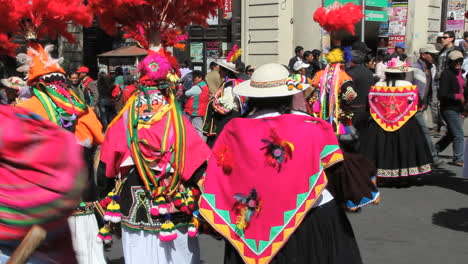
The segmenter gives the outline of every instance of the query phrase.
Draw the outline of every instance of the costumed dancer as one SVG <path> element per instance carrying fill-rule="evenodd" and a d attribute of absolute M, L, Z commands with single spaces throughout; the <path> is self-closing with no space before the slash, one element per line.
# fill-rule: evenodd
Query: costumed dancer
<path fill-rule="evenodd" d="M 0 153 L 0 263 L 7 263 L 12 253 L 18 246 L 33 225 L 38 225 L 47 232 L 47 237 L 29 259 L 27 263 L 77 263 L 73 251 L 73 247 L 67 222 L 67 218 L 79 202 L 80 196 L 86 185 L 84 165 L 81 158 L 81 149 L 75 142 L 74 135 L 43 118 L 22 108 L 7 106 L 0 106 L 0 140 L 3 144 Z"/>
<path fill-rule="evenodd" d="M 208 158 L 209 149 L 188 120 L 183 114 L 173 92 L 176 86 L 178 66 L 174 57 L 162 49 L 157 51 L 150 49 L 149 55 L 139 64 L 139 71 L 141 75 L 138 93 L 131 97 L 121 112 L 109 126 L 104 143 L 101 148 L 101 169 L 107 178 L 117 178 L 118 185 L 101 203 L 106 210 L 104 218 L 111 223 L 122 222 L 122 239 L 125 261 L 127 263 L 198 263 L 200 255 L 196 235 L 197 220 L 193 215 L 200 192 L 191 180 L 194 173 Z M 109 223 L 99 232 L 99 236 L 106 244 L 111 239 Z M 103 186 L 107 180 L 101 179 Z"/>
<path fill-rule="evenodd" d="M 234 89 L 235 95 L 248 97 L 248 103 L 254 110 L 245 118 L 235 118 L 226 125 L 216 141 L 207 169 L 200 206 L 200 212 L 204 219 L 226 239 L 226 245 L 224 263 L 316 263 L 320 264 L 362 263 L 358 247 L 350 224 L 346 215 L 327 188 L 328 178 L 335 178 L 330 174 L 344 159 L 332 126 L 323 120 L 312 117 L 305 113 L 292 110 L 293 95 L 302 92 L 302 88 L 288 85 L 290 72 L 281 64 L 266 64 L 259 67 L 253 74 L 251 79 L 238 85 Z M 314 135 L 314 140 L 310 140 L 310 135 Z"/>
<path fill-rule="evenodd" d="M 313 17 L 325 29 L 329 31 L 332 37 L 331 41 L 336 48 L 332 49 L 326 56 L 328 63 L 324 70 L 317 72 L 311 84 L 316 88 L 308 98 L 309 111 L 312 115 L 328 122 L 333 128 L 341 147 L 345 151 L 343 165 L 333 173 L 337 177 L 332 182 L 330 189 L 340 190 L 339 186 L 349 184 L 348 188 L 354 190 L 350 193 L 364 191 L 367 195 L 365 199 L 361 200 L 355 198 L 351 199 L 345 194 L 346 207 L 351 210 L 357 210 L 365 205 L 373 203 L 377 204 L 380 200 L 380 194 L 375 185 L 376 170 L 373 162 L 357 152 L 359 148 L 359 136 L 352 123 L 353 115 L 350 106 L 357 96 L 352 78 L 345 71 L 345 65 L 344 52 L 340 49 L 341 39 L 345 34 L 354 34 L 354 24 L 363 17 L 360 6 L 350 4 L 342 5 L 336 2 L 331 7 L 317 9 Z M 350 17 L 349 24 L 342 25 L 342 20 L 336 21 L 336 17 Z M 370 188 L 371 192 L 365 192 Z M 334 191 L 335 196 L 339 194 Z"/>
<path fill-rule="evenodd" d="M 422 131 L 414 116 L 418 109 L 418 92 L 416 86 L 405 80 L 405 74 L 413 70 L 406 63 L 401 61 L 397 58 L 394 58 L 387 63 L 386 74 L 386 81 L 378 83 L 372 87 L 369 96 L 370 112 L 373 120 L 370 124 L 367 132 L 363 136 L 367 140 L 362 142 L 362 152 L 370 159 L 374 160 L 377 168 L 377 175 L 379 184 L 383 184 L 385 179 L 392 180 L 406 180 L 413 176 L 420 176 L 431 172 L 431 165 L 432 161 L 431 154 Z"/>
<path fill-rule="evenodd" d="M 183 0 L 168 1 L 150 0 L 146 1 L 120 0 L 89 0 L 91 7 L 98 12 L 101 27 L 110 33 L 115 32 L 117 24 L 123 25 L 127 37 L 135 38 L 143 47 L 150 49 L 148 55 L 138 66 L 140 76 L 137 93 L 130 97 L 123 109 L 111 123 L 107 131 L 105 140 L 101 148 L 100 185 L 107 196 L 100 203 L 105 208 L 104 219 L 108 221 L 98 234 L 98 238 L 107 244 L 112 238 L 110 231 L 116 223 L 121 222 L 124 258 L 126 264 L 165 263 L 200 263 L 198 240 L 197 202 L 200 194 L 197 184 L 196 172 L 207 160 L 210 150 L 185 116 L 175 97 L 175 89 L 180 76 L 179 66 L 176 60 L 165 48 L 171 46 L 177 47 L 181 35 L 180 28 L 184 28 L 191 23 L 204 25 L 208 16 L 213 15 L 224 5 L 222 0 L 193 1 Z M 111 186 L 116 182 L 114 190 Z"/>
<path fill-rule="evenodd" d="M 245 99 L 237 96 L 233 93 L 233 88 L 243 81 L 237 77 L 239 72 L 237 71 L 234 62 L 241 56 L 241 51 L 234 46 L 228 57 L 225 59 L 218 60 L 216 63 L 220 66 L 219 71 L 219 75 L 223 81 L 220 87 L 210 102 L 203 122 L 203 130 L 207 138 L 207 142 L 209 146 L 213 146 L 218 134 L 222 131 L 223 127 L 233 118 L 240 116 L 244 105 Z"/>
<path fill-rule="evenodd" d="M 27 42 L 27 53 L 17 54 L 17 61 L 23 65 L 16 70 L 26 74 L 27 83 L 32 89 L 33 97 L 17 104 L 18 107 L 25 108 L 32 112 L 73 133 L 76 139 L 74 141 L 83 147 L 83 155 L 88 167 L 88 186 L 82 197 L 82 201 L 69 219 L 69 223 L 72 233 L 73 242 L 79 263 L 84 264 L 94 264 L 105 263 L 104 253 L 102 245 L 96 242 L 93 234 L 98 231 L 98 225 L 90 202 L 96 199 L 94 191 L 95 186 L 92 165 L 92 149 L 103 141 L 102 127 L 95 113 L 69 89 L 66 83 L 65 72 L 60 65 L 64 58 L 54 59 L 50 54 L 53 49 L 53 45 L 42 46 L 38 39 L 46 35 L 53 37 L 61 35 L 73 42 L 74 36 L 67 31 L 67 26 L 70 21 L 78 25 L 91 26 L 92 16 L 87 7 L 80 1 L 70 0 L 66 1 L 56 0 L 52 1 L 38 0 L 28 2 L 22 1 L 9 1 L 7 14 L 8 28 L 0 27 L 5 32 L 11 34 L 22 34 Z"/>

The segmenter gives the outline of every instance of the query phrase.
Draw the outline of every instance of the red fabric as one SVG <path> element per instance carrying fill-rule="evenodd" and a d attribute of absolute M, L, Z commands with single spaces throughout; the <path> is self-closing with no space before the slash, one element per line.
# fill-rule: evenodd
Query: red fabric
<path fill-rule="evenodd" d="M 207 109 L 210 97 L 210 92 L 206 82 L 202 81 L 194 85 L 198 85 L 201 88 L 202 92 L 198 95 L 189 97 L 185 106 L 185 111 L 188 115 L 193 116 L 205 116 Z M 195 101 L 198 101 L 197 105 L 193 105 L 197 102 Z"/>
<path fill-rule="evenodd" d="M 95 81 L 90 77 L 88 76 L 84 78 L 81 83 L 85 86 L 86 89 L 90 88 L 89 87 L 89 83 Z"/>
<path fill-rule="evenodd" d="M 126 86 L 122 84 L 115 86 L 112 92 L 112 97 L 116 100 L 120 93 L 122 93 L 122 97 L 123 103 L 126 103 L 131 96 L 138 90 L 136 86 L 134 85 L 128 85 Z"/>
<path fill-rule="evenodd" d="M 368 94 L 370 109 L 370 113 L 373 118 L 384 130 L 392 132 L 397 130 L 403 126 L 418 110 L 418 99 L 417 86 L 413 85 L 408 86 L 396 87 L 372 86 L 369 95 Z"/>

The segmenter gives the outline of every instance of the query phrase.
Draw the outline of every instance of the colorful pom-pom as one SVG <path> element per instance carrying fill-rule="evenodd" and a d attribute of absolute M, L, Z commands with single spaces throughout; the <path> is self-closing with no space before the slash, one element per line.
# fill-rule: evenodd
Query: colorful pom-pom
<path fill-rule="evenodd" d="M 198 235 L 198 231 L 194 224 L 192 223 L 190 223 L 188 229 L 188 233 L 189 237 L 196 237 Z"/>
<path fill-rule="evenodd" d="M 100 229 L 96 239 L 96 241 L 101 243 L 103 242 L 106 244 L 110 243 L 112 240 L 112 234 L 111 234 L 109 226 L 106 225 Z"/>
<path fill-rule="evenodd" d="M 177 237 L 177 233 L 175 227 L 175 225 L 169 220 L 168 220 L 163 224 L 162 224 L 160 233 L 159 234 L 159 239 L 166 242 L 175 240 Z"/>

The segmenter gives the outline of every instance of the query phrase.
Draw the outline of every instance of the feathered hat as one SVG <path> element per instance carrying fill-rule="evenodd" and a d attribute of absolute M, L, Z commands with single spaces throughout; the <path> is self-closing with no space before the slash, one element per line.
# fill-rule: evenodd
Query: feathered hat
<path fill-rule="evenodd" d="M 355 35 L 355 24 L 359 22 L 364 16 L 362 12 L 362 6 L 349 3 L 344 5 L 336 1 L 333 4 L 327 7 L 321 7 L 316 10 L 313 16 L 314 20 L 315 21 L 320 24 L 320 26 L 330 33 L 343 30 Z"/>
<path fill-rule="evenodd" d="M 206 25 L 206 21 L 209 16 L 215 15 L 218 8 L 223 7 L 224 0 L 174 0 L 170 1 L 150 0 L 89 0 L 88 2 L 91 9 L 95 11 L 100 21 L 100 27 L 108 33 L 113 34 L 117 33 L 117 24 L 121 25 L 123 30 L 126 32 L 125 37 L 129 37 L 134 39 L 139 42 L 142 47 L 150 49 L 148 56 L 140 63 L 139 68 L 141 73 L 151 80 L 155 81 L 168 79 L 171 80 L 176 80 L 175 74 L 180 76 L 178 69 L 179 67 L 174 57 L 163 49 L 167 47 L 185 48 L 182 42 L 188 38 L 182 31 L 187 25 L 193 24 Z"/>
<path fill-rule="evenodd" d="M 50 54 L 54 46 L 48 45 L 44 49 L 37 39 L 47 36 L 54 38 L 61 35 L 71 42 L 75 42 L 75 37 L 67 31 L 68 23 L 72 22 L 77 25 L 90 26 L 93 18 L 89 8 L 85 6 L 81 0 L 0 0 L 0 11 L 5 19 L 0 20 L 0 55 L 7 55 L 14 56 L 17 46 L 9 36 L 18 35 L 22 35 L 28 42 L 27 54 L 19 54 L 17 58 L 19 62 L 23 64 L 18 71 L 27 73 L 28 84 L 32 83 L 40 76 L 55 73 L 66 73 L 59 65 L 64 59 L 53 59 Z"/>

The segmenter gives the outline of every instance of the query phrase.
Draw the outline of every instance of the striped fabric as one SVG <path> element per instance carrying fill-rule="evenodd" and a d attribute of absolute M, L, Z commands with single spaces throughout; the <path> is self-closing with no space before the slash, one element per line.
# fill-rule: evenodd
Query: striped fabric
<path fill-rule="evenodd" d="M 53 222 L 62 220 L 78 203 L 81 192 L 84 188 L 86 177 L 78 177 L 83 167 L 81 150 L 73 134 L 44 119 L 21 108 L 15 108 L 7 106 L 0 106 L 0 165 L 0 240 L 14 240 L 21 239 L 33 224 L 40 224 L 48 228 L 53 226 Z"/>

